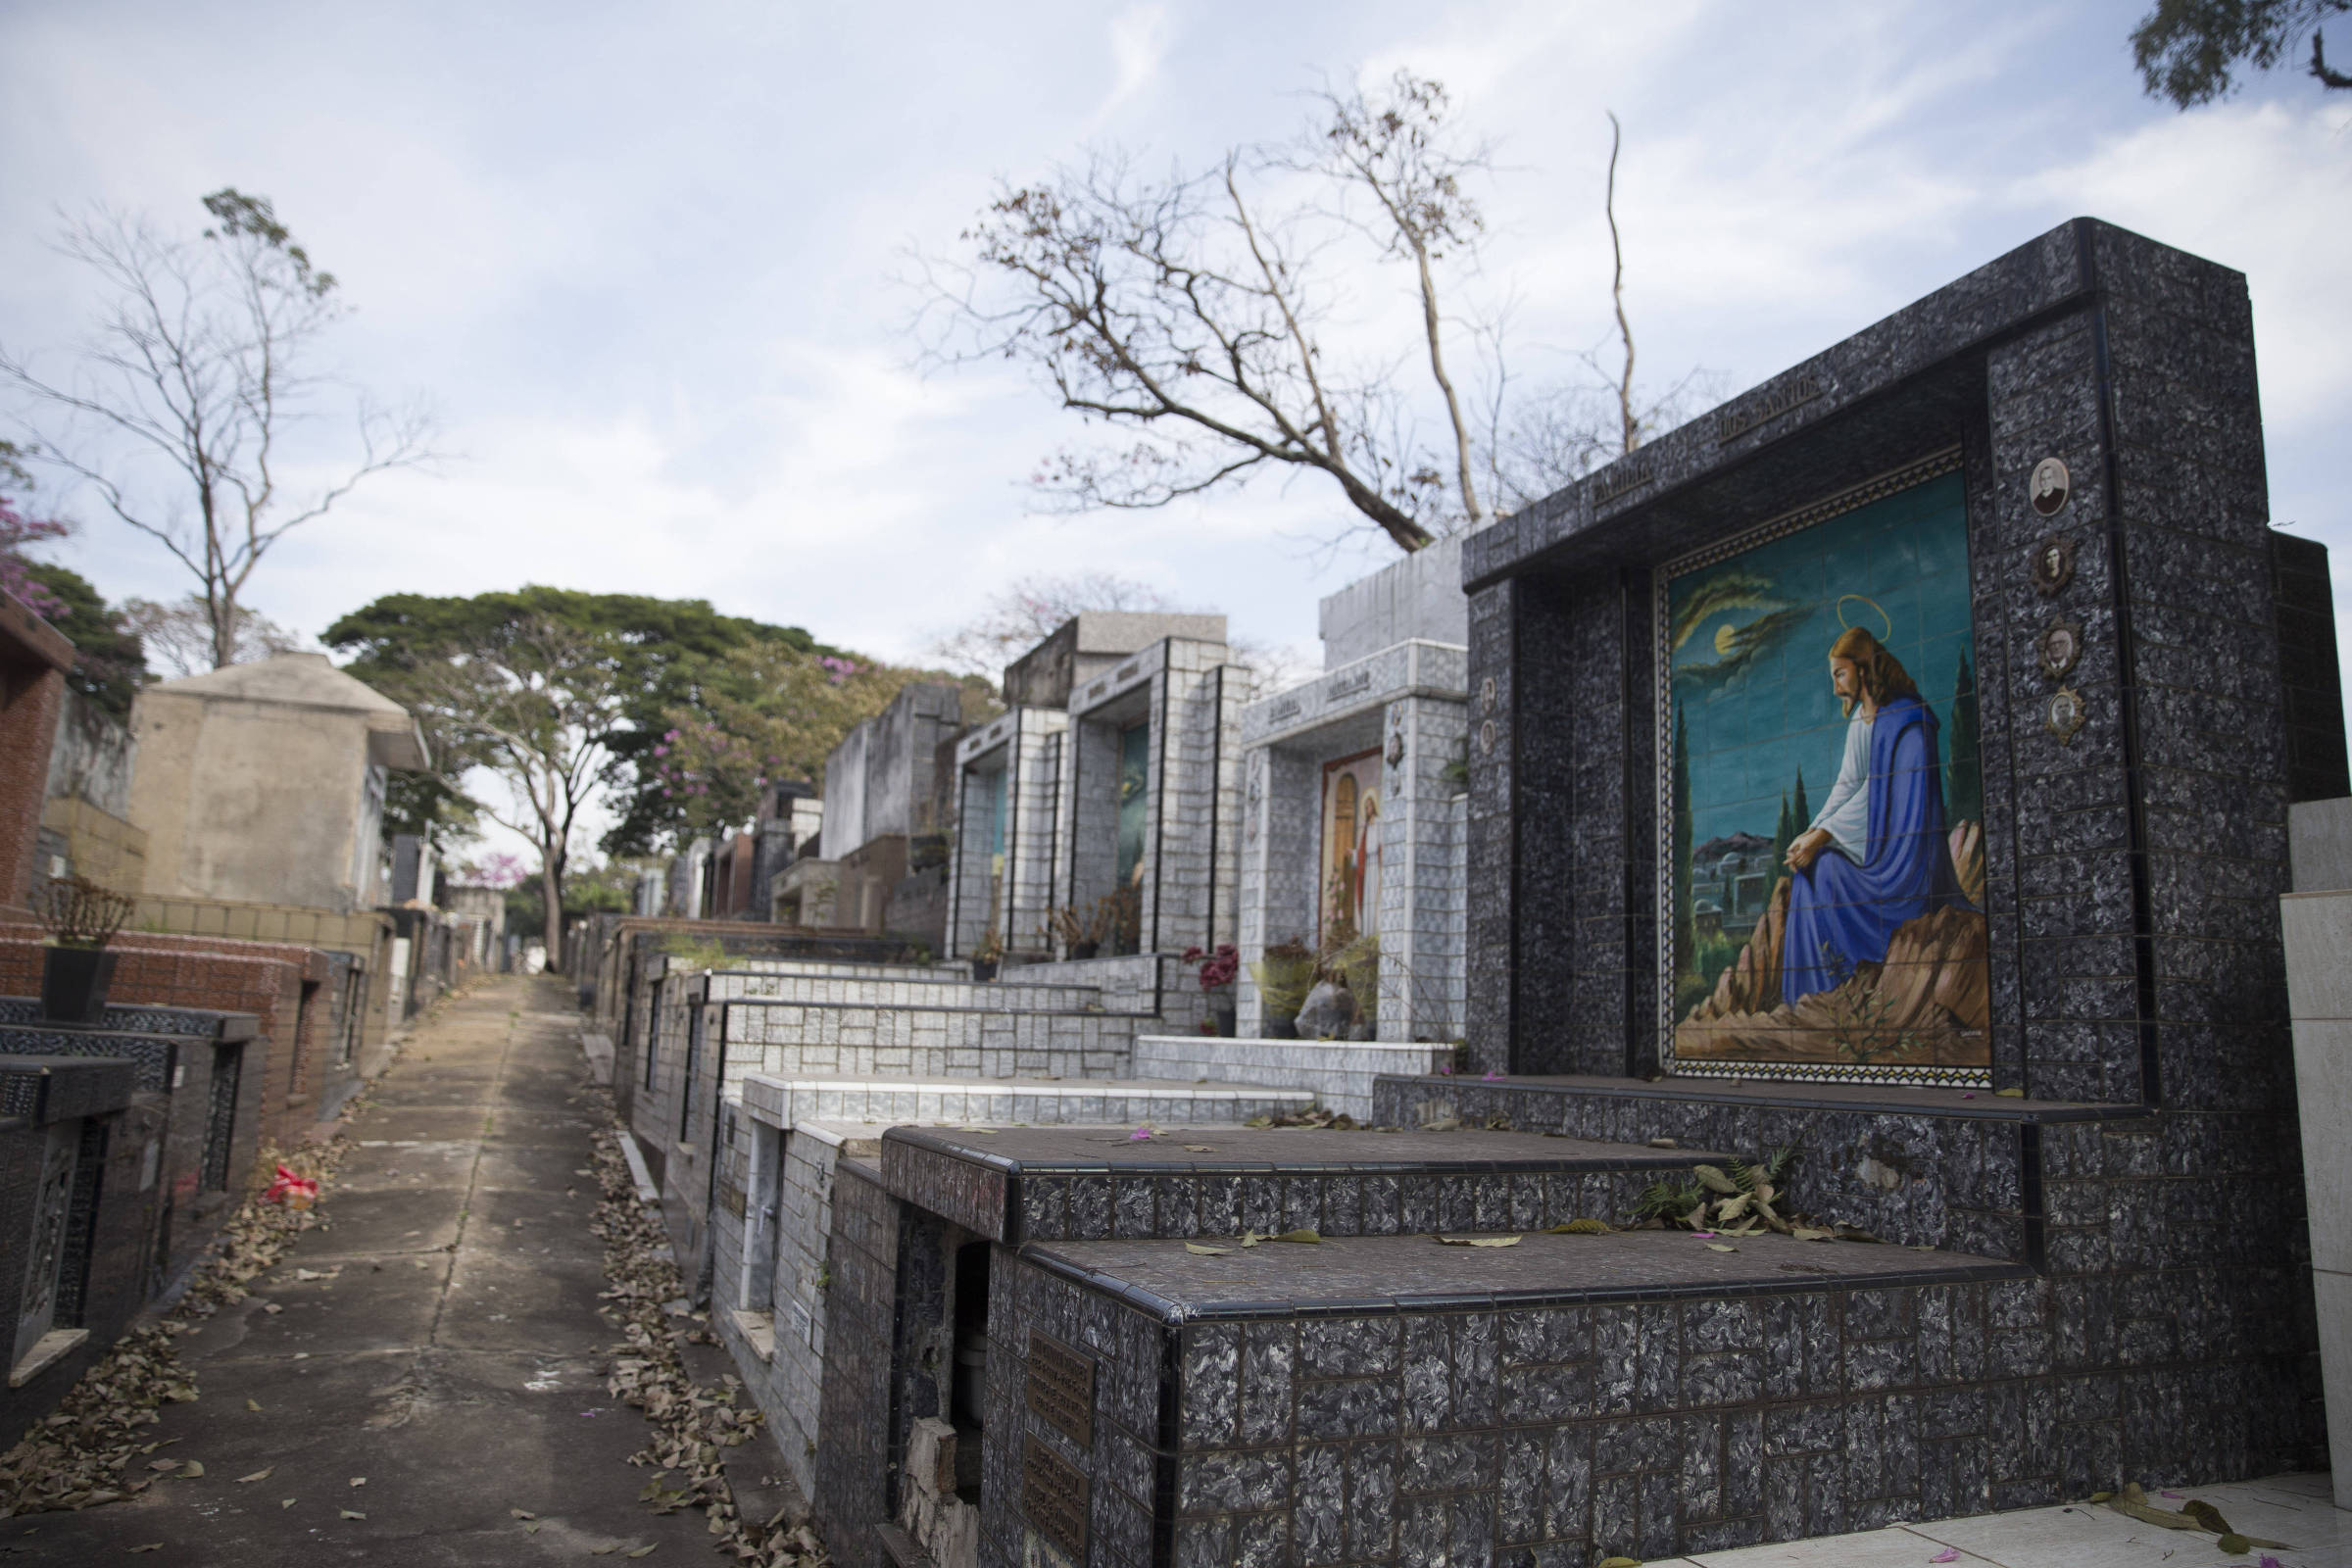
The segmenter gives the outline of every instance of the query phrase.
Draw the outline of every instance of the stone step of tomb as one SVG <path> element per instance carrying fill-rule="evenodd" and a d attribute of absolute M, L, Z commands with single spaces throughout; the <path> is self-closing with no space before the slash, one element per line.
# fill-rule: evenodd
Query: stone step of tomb
<path fill-rule="evenodd" d="M 1710 1153 L 1502 1133 L 1353 1130 L 1236 1126 L 1177 1128 L 1146 1140 L 1066 1128 L 995 1128 L 983 1135 L 952 1128 L 895 1127 L 882 1137 L 883 1180 L 895 1195 L 986 1238 L 1010 1244 L 1064 1239 L 1226 1237 L 1308 1229 L 1327 1236 L 1391 1236 L 1447 1230 L 1542 1229 L 1579 1219 L 1628 1218 L 1642 1190 L 1662 1177 L 1683 1177 Z"/>
<path fill-rule="evenodd" d="M 1511 1232 L 1509 1247 L 1446 1247 L 1429 1237 L 1352 1237 L 1200 1253 L 1172 1239 L 1033 1242 L 998 1260 L 988 1334 L 981 1560 L 1151 1560 L 1150 1542 L 1169 1543 L 1175 1562 L 1255 1560 L 1233 1544 L 1282 1542 L 1285 1560 L 1301 1562 L 1592 1561 L 1615 1554 L 1649 1560 L 2074 1495 L 2107 1483 L 2054 1437 L 2067 1382 L 2052 1372 L 2049 1293 L 2025 1265 L 1983 1256 L 1765 1236 L 1722 1244 L 1668 1231 L 1592 1236 Z"/>
<path fill-rule="evenodd" d="M 753 1117 L 787 1131 L 805 1122 L 874 1124 L 875 1132 L 897 1124 L 931 1122 L 992 1130 L 954 1134 L 967 1144 L 1051 1126 L 1103 1145 L 1126 1141 L 1140 1124 L 1175 1127 L 1198 1123 L 1216 1124 L 1221 1134 L 1253 1117 L 1286 1115 L 1313 1108 L 1312 1093 L 1243 1084 L 1162 1080 L 1017 1078 L 990 1081 L 952 1078 L 798 1076 L 753 1073 L 741 1082 L 740 1097 Z"/>
<path fill-rule="evenodd" d="M 1198 1034 L 1143 1034 L 1135 1040 L 1135 1069 L 1140 1075 L 1177 1078 L 1208 1076 L 1227 1081 L 1314 1089 L 1323 1107 L 1365 1121 L 1375 1120 L 1375 1084 L 1382 1076 L 1433 1074 L 1453 1062 L 1454 1049 L 1449 1045 L 1428 1043 L 1311 1041 L 1205 1036 Z"/>
<path fill-rule="evenodd" d="M 2166 1130 L 2149 1106 L 2011 1099 L 1986 1090 L 1677 1077 L 1657 1081 L 1577 1076 L 1484 1079 L 1427 1076 L 1383 1079 L 1374 1092 L 1377 1116 L 1410 1127 L 1432 1121 L 1507 1125 L 1517 1131 L 1638 1143 L 1661 1136 L 1752 1158 L 1785 1145 L 1801 1150 L 1789 1186 L 1794 1206 L 1906 1246 L 1935 1246 L 2034 1263 L 2059 1273 L 2098 1272 L 2108 1266 L 2111 1228 L 2156 1224 L 2142 1178 L 2165 1159 Z M 2229 1262 L 2230 1229 L 2217 1218 L 2188 1228 L 2170 1226 L 2177 1246 L 2191 1244 L 2215 1262 Z"/>
<path fill-rule="evenodd" d="M 1004 985 L 978 982 L 952 973 L 883 977 L 838 966 L 830 973 L 750 973 L 716 970 L 707 977 L 699 994 L 709 1002 L 767 1002 L 782 1004 L 835 1005 L 969 1010 L 989 1012 L 1102 1012 L 1101 990 L 1083 985 Z"/>

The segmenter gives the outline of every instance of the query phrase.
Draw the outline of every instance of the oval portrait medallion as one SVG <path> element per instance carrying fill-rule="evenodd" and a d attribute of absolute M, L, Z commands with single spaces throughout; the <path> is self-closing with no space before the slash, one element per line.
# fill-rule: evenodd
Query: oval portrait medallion
<path fill-rule="evenodd" d="M 2056 457 L 2045 457 L 2034 466 L 2030 477 L 2030 500 L 2035 512 L 2045 517 L 2054 515 L 2066 506 L 2071 494 L 2071 477 L 2065 464 Z"/>

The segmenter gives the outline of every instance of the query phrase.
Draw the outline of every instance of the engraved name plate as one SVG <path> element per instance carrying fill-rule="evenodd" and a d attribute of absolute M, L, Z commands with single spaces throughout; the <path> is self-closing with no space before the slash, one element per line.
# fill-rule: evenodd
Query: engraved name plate
<path fill-rule="evenodd" d="M 1025 1400 L 1030 1409 L 1083 1447 L 1091 1446 L 1096 1361 L 1052 1338 L 1034 1331 L 1029 1335 Z"/>
<path fill-rule="evenodd" d="M 1085 1561 L 1089 1515 L 1089 1479 L 1034 1436 L 1027 1439 L 1023 1459 L 1022 1512 L 1030 1524 L 1074 1560 Z"/>

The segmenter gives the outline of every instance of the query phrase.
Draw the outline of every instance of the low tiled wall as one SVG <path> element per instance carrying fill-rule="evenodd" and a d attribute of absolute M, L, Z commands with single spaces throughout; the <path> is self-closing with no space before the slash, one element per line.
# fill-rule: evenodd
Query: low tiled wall
<path fill-rule="evenodd" d="M 1384 1075 L 1423 1075 L 1450 1064 L 1454 1054 L 1450 1046 L 1371 1042 L 1359 1043 L 1238 1038 L 1196 1035 L 1144 1035 L 1137 1038 L 1134 1070 L 1138 1076 L 1254 1084 L 1313 1091 L 1324 1107 L 1367 1122 L 1375 1119 L 1374 1081 Z"/>

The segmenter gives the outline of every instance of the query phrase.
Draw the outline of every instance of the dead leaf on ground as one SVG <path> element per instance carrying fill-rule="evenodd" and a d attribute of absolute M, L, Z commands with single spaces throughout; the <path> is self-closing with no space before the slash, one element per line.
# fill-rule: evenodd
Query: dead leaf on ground
<path fill-rule="evenodd" d="M 281 1499 L 280 1504 L 281 1510 L 289 1508 L 294 1505 L 297 1499 L 290 1496 Z"/>
<path fill-rule="evenodd" d="M 1226 1255 L 1230 1249 L 1200 1245 L 1187 1242 L 1185 1247 L 1188 1253 L 1199 1255 Z"/>
<path fill-rule="evenodd" d="M 274 1466 L 269 1466 L 250 1474 L 236 1478 L 238 1484 L 256 1483 L 270 1478 L 273 1472 Z"/>
<path fill-rule="evenodd" d="M 159 1550 L 164 1543 L 159 1542 L 131 1546 L 125 1549 L 128 1554 L 139 1554 Z"/>
<path fill-rule="evenodd" d="M 1450 1246 L 1494 1249 L 1517 1246 L 1522 1238 L 1518 1235 L 1501 1237 L 1455 1238 L 1439 1235 L 1434 1238 L 1442 1245 Z"/>
<path fill-rule="evenodd" d="M 1308 1228 L 1293 1230 L 1267 1239 L 1277 1242 L 1307 1245 L 1319 1245 L 1322 1239 L 1315 1230 Z"/>
<path fill-rule="evenodd" d="M 245 1402 L 248 1412 L 260 1413 L 263 1408 L 255 1398 L 248 1397 Z"/>
<path fill-rule="evenodd" d="M 347 1520 L 365 1520 L 368 1516 L 363 1512 L 347 1508 L 339 1509 L 340 1517 Z"/>
<path fill-rule="evenodd" d="M 514 1507 L 510 1507 L 510 1515 L 516 1520 L 534 1520 L 537 1516 L 532 1512 Z"/>
<path fill-rule="evenodd" d="M 623 1554 L 627 1557 L 634 1559 L 642 1558 L 651 1554 L 656 1548 L 655 1544 L 648 1544 Z"/>
<path fill-rule="evenodd" d="M 1182 1146 L 1186 1152 L 1215 1152 L 1213 1146 L 1189 1144 Z"/>
<path fill-rule="evenodd" d="M 183 1478 L 201 1478 L 207 1473 L 202 1461 L 190 1460 L 185 1462 L 178 1473 Z"/>
<path fill-rule="evenodd" d="M 348 1485 L 352 1488 L 358 1488 L 368 1484 L 368 1477 L 350 1477 Z"/>
<path fill-rule="evenodd" d="M 1710 1242 L 1705 1244 L 1707 1250 L 1719 1252 L 1736 1252 L 1740 1250 L 1734 1246 Z"/>

